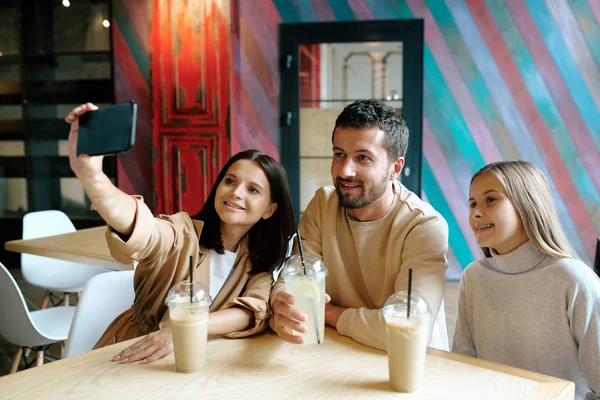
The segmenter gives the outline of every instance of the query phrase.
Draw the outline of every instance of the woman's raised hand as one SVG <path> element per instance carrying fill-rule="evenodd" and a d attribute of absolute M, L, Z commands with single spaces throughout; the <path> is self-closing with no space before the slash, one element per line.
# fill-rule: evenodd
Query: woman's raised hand
<path fill-rule="evenodd" d="M 102 171 L 103 156 L 91 156 L 84 154 L 77 156 L 77 148 L 79 117 L 87 112 L 99 109 L 94 104 L 86 103 L 75 108 L 65 117 L 65 121 L 71 124 L 68 142 L 70 166 L 78 178 L 91 201 L 94 208 L 107 223 L 125 239 L 132 233 L 137 205 L 134 199 L 118 189 Z"/>
<path fill-rule="evenodd" d="M 97 110 L 99 108 L 91 103 L 85 103 L 75 108 L 65 117 L 65 121 L 71 125 L 68 142 L 70 167 L 79 179 L 83 180 L 95 177 L 97 175 L 102 173 L 102 166 L 103 156 L 91 156 L 84 154 L 77 156 L 77 147 L 78 133 L 79 117 L 89 111 Z"/>

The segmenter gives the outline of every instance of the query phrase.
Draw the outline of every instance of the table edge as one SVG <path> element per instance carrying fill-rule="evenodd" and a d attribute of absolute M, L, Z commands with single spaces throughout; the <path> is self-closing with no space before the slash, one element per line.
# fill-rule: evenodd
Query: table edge
<path fill-rule="evenodd" d="M 518 368 L 490 361 L 461 354 L 438 349 L 429 347 L 427 353 L 434 356 L 459 362 L 495 371 L 512 375 L 541 383 L 553 383 L 569 385 L 574 383 L 570 381 L 539 373 Z"/>

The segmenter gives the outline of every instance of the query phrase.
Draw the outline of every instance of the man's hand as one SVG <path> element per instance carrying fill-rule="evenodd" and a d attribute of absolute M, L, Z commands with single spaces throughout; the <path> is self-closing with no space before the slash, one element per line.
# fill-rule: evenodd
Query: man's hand
<path fill-rule="evenodd" d="M 336 306 L 331 303 L 331 297 L 326 294 L 325 301 L 326 301 L 325 308 L 325 324 L 337 329 L 337 325 L 338 321 L 342 313 L 347 309 L 342 307 Z"/>
<path fill-rule="evenodd" d="M 303 333 L 307 332 L 307 327 L 301 323 L 307 320 L 306 314 L 301 312 L 293 307 L 295 300 L 293 296 L 285 291 L 281 291 L 276 294 L 273 302 L 272 309 L 273 316 L 269 322 L 271 327 L 278 335 L 281 339 L 287 342 L 297 344 L 302 344 L 303 340 L 302 337 L 293 335 L 292 330 Z"/>
<path fill-rule="evenodd" d="M 147 364 L 164 357 L 173 352 L 173 341 L 171 328 L 169 324 L 165 324 L 160 330 L 150 333 L 146 337 L 123 350 L 114 358 L 110 361 L 118 361 L 121 363 L 130 363 L 140 361 L 140 364 Z"/>

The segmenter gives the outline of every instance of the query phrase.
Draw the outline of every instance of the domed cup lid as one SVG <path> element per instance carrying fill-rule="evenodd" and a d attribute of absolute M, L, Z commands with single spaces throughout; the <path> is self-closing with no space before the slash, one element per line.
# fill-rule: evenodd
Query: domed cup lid
<path fill-rule="evenodd" d="M 200 282 L 195 280 L 192 282 L 186 281 L 182 281 L 174 285 L 168 293 L 165 303 L 170 306 L 195 307 L 208 306 L 212 303 L 212 299 L 209 293 L 209 290 Z"/>

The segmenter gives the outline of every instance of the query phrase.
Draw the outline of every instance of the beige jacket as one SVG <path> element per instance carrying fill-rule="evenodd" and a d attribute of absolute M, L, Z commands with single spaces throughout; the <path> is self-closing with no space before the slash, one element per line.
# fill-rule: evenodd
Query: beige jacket
<path fill-rule="evenodd" d="M 109 227 L 106 234 L 108 245 L 113 257 L 121 263 L 138 262 L 134 277 L 135 298 L 132 307 L 120 315 L 111 323 L 94 348 L 98 348 L 144 335 L 159 329 L 159 322 L 169 319 L 165 302 L 168 292 L 173 285 L 189 278 L 189 258 L 191 254 L 195 266 L 194 277 L 210 288 L 210 263 L 209 250 L 198 243 L 204 222 L 191 219 L 187 213 L 182 212 L 172 215 L 160 215 L 155 218 L 140 196 L 134 196 L 137 206 L 134 229 L 128 240 L 124 242 L 119 235 Z M 245 337 L 262 331 L 267 325 L 270 314 L 268 299 L 273 280 L 271 273 L 266 272 L 251 276 L 251 265 L 248 257 L 247 238 L 243 238 L 232 272 L 210 307 L 210 312 L 237 306 L 251 310 L 254 314 L 255 320 L 254 325 L 247 330 L 226 335 L 232 338 Z"/>

